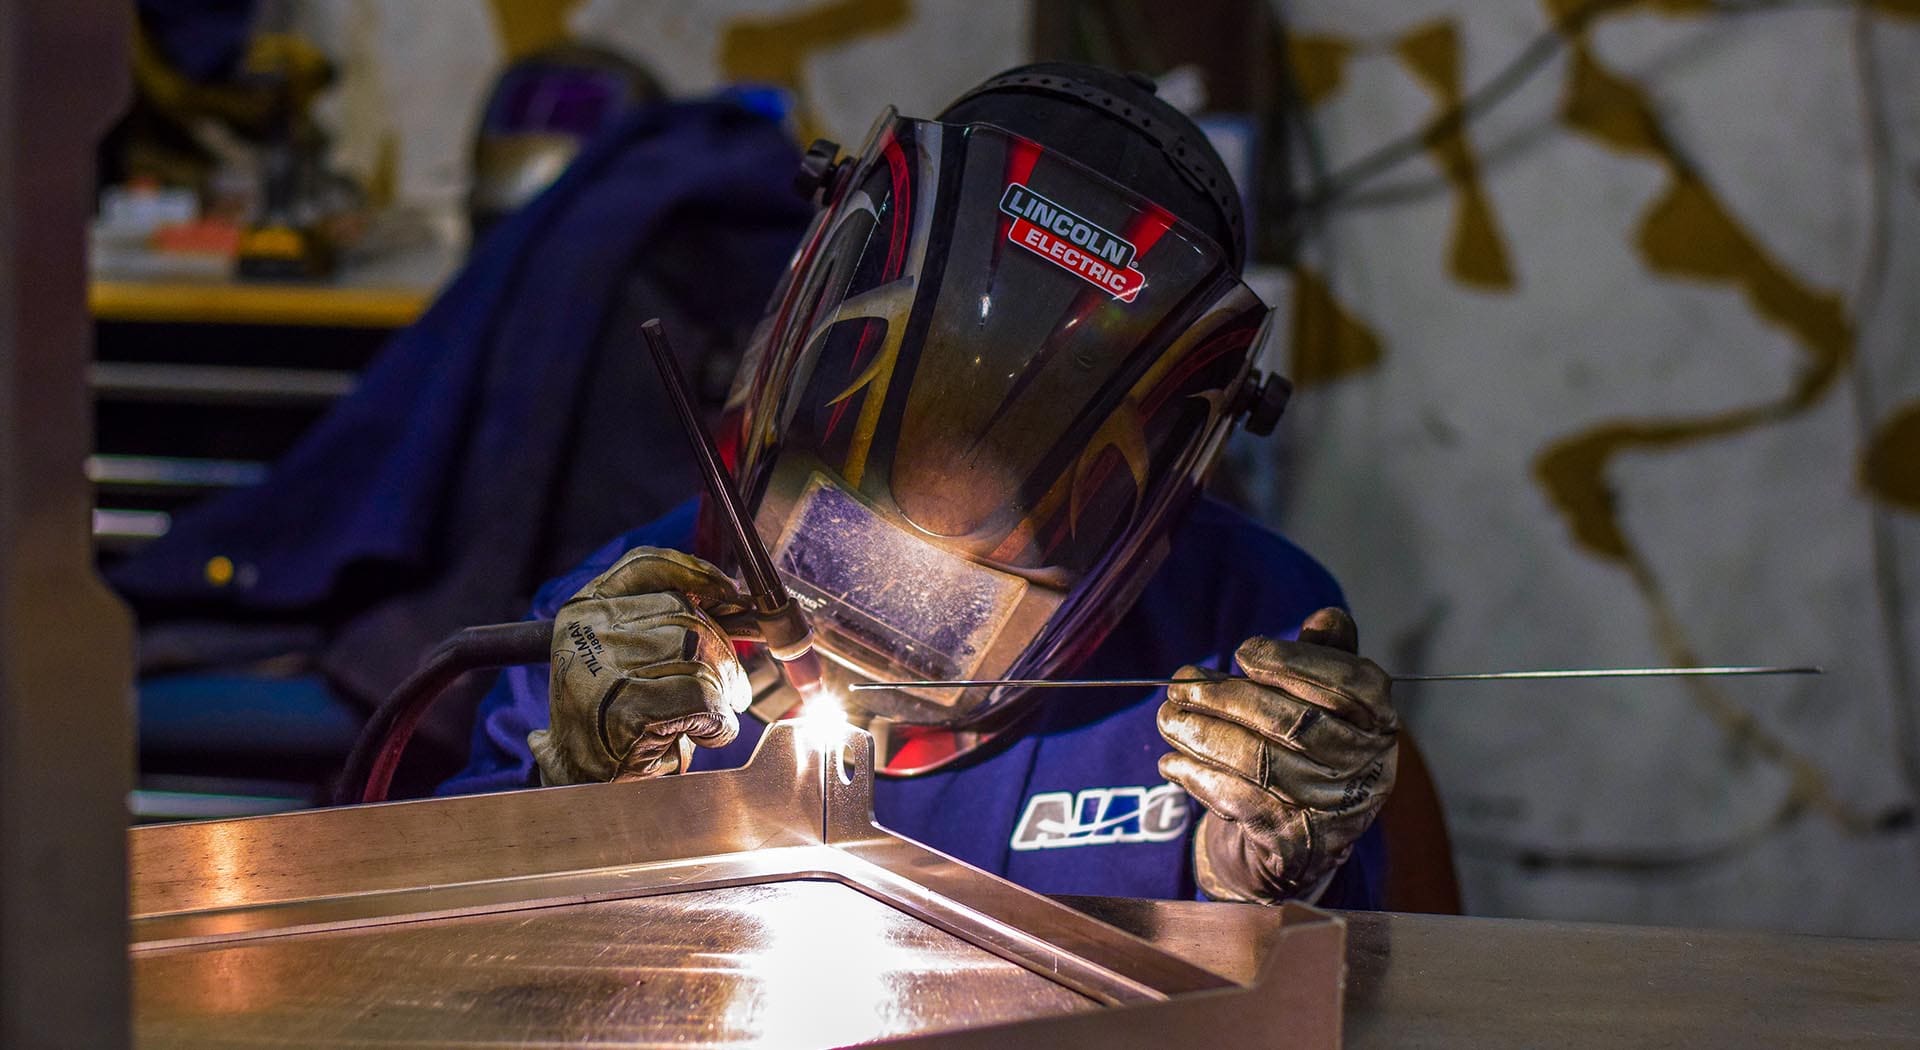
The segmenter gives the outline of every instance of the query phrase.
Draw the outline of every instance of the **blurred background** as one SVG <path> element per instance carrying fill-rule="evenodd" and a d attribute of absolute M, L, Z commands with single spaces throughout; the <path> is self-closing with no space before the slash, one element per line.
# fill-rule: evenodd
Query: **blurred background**
<path fill-rule="evenodd" d="M 690 370 L 713 411 L 806 211 L 777 192 L 813 137 L 855 148 L 884 105 L 927 117 L 983 77 L 1032 58 L 1074 58 L 1153 75 L 1163 97 L 1197 116 L 1235 172 L 1256 233 L 1249 278 L 1285 319 L 1268 354 L 1299 388 L 1277 439 L 1238 438 L 1217 486 L 1322 559 L 1345 585 L 1370 656 L 1399 672 L 1686 663 L 1821 663 L 1824 677 L 1650 683 L 1428 684 L 1398 694 L 1444 799 L 1468 911 L 1483 914 L 1920 937 L 1920 609 L 1920 4 L 1912 0 L 1487 0 L 1480 2 L 1005 0 L 262 0 L 141 1 L 132 108 L 104 143 L 90 301 L 98 328 L 95 536 L 101 562 L 142 616 L 139 817 L 157 819 L 272 811 L 319 801 L 369 708 L 451 627 L 518 617 L 538 581 L 694 489 L 690 465 L 638 362 L 637 319 L 677 317 Z M 719 95 L 779 130 L 687 129 L 659 107 Z M 465 749 L 455 703 L 414 777 L 431 784 Z M 389 537 L 315 558 L 292 542 L 316 532 Z M 379 495 L 354 503 L 328 479 Z"/>

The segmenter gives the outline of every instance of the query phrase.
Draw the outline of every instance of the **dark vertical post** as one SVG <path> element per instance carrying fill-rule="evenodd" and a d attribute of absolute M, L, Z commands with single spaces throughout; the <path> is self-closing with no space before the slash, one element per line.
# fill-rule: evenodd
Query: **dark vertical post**
<path fill-rule="evenodd" d="M 0 1047 L 124 1047 L 129 1041 L 125 800 L 131 780 L 129 616 L 94 575 L 90 539 L 91 500 L 83 463 L 92 443 L 85 255 L 95 145 L 126 99 L 130 4 L 117 0 L 0 0 Z"/>

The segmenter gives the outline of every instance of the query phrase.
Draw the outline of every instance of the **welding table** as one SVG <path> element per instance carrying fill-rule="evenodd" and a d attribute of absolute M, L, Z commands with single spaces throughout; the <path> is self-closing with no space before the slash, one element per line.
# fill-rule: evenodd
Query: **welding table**
<path fill-rule="evenodd" d="M 1548 921 L 1354 912 L 1341 914 L 1347 923 L 1346 1046 L 1479 1048 L 1602 1047 L 1616 1046 L 1710 1048 L 1881 1046 L 1920 1046 L 1920 943 Z M 1256 941 L 1272 921 L 1253 906 L 1095 898 L 1061 899 L 1229 976 L 1244 977 L 1252 957 L 1240 946 Z"/>
<path fill-rule="evenodd" d="M 857 749 L 813 752 L 782 722 L 743 769 L 665 779 L 138 829 L 132 831 L 134 1020 L 141 1046 L 814 1045 L 907 1037 L 920 1046 L 999 1050 L 1030 1046 L 1332 1046 L 1342 1032 L 1349 1047 L 1920 1045 L 1920 944 L 1349 912 L 1343 922 L 1311 908 L 1036 896 L 871 824 L 871 737 L 847 730 Z"/>

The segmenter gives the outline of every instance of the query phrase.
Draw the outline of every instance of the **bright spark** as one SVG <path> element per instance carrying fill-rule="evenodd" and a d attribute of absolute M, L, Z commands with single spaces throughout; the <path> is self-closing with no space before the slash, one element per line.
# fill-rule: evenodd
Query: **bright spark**
<path fill-rule="evenodd" d="M 837 748 L 844 742 L 849 725 L 843 699 L 839 693 L 831 689 L 822 688 L 814 692 L 804 700 L 796 725 L 803 745 L 810 750 L 822 752 Z"/>

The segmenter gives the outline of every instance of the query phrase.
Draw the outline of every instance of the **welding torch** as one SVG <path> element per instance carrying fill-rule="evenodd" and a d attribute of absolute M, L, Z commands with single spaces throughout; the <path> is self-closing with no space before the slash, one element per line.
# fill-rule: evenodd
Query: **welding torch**
<path fill-rule="evenodd" d="M 660 320 L 652 319 L 641 326 L 669 398 L 687 434 L 715 508 L 725 519 L 753 605 L 750 626 L 737 614 L 719 618 L 730 636 L 763 641 L 782 674 L 804 703 L 824 691 L 823 674 L 809 623 L 777 574 L 771 558 L 746 513 L 714 445 L 698 418 Z M 334 801 L 344 804 L 385 801 L 403 752 L 426 711 L 455 680 L 473 671 L 537 663 L 547 659 L 554 621 L 532 620 L 517 623 L 484 625 L 458 631 L 440 643 L 419 666 L 370 716 L 335 783 Z"/>
<path fill-rule="evenodd" d="M 751 521 L 712 440 L 695 411 L 684 378 L 659 318 L 644 322 L 641 330 L 652 354 L 668 396 L 687 435 L 714 507 L 723 517 L 740 563 L 742 575 L 751 598 L 760 636 L 788 684 L 795 690 L 804 704 L 823 689 L 822 669 L 809 623 L 780 578 L 765 545 Z"/>

